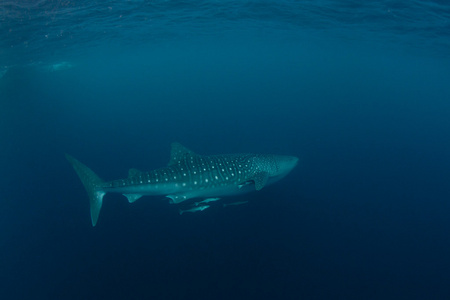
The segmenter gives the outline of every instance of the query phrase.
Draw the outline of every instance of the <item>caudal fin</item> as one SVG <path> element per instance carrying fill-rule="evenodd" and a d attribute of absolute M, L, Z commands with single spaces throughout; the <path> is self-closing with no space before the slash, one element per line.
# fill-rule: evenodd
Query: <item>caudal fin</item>
<path fill-rule="evenodd" d="M 103 182 L 93 171 L 83 164 L 71 156 L 66 153 L 66 157 L 73 167 L 78 175 L 84 186 L 88 194 L 90 202 L 90 208 L 92 225 L 95 226 L 97 222 L 102 205 L 103 197 L 105 193 L 101 188 Z"/>

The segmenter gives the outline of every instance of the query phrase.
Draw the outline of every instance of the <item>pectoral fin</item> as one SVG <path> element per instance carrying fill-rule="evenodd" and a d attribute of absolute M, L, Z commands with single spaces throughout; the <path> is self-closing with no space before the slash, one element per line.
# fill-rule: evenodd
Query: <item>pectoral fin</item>
<path fill-rule="evenodd" d="M 238 183 L 238 188 L 240 189 L 251 184 L 253 184 L 253 181 L 246 181 L 244 182 L 243 182 L 239 184 Z"/>
<path fill-rule="evenodd" d="M 259 172 L 254 175 L 253 179 L 255 183 L 255 189 L 258 191 L 262 189 L 266 184 L 268 180 L 269 176 L 270 175 L 266 172 Z"/>
<path fill-rule="evenodd" d="M 124 194 L 124 196 L 126 196 L 129 202 L 129 203 L 133 203 L 134 202 L 140 198 L 142 197 L 142 195 L 136 194 Z"/>

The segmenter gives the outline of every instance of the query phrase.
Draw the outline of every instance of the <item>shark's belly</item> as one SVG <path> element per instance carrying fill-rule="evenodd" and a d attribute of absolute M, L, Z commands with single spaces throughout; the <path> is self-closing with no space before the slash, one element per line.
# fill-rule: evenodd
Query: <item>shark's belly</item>
<path fill-rule="evenodd" d="M 150 184 L 134 185 L 118 187 L 110 187 L 104 188 L 105 193 L 106 192 L 126 194 L 153 195 L 165 195 L 176 192 L 179 188 L 178 184 L 170 183 L 163 183 L 161 184 Z"/>
<path fill-rule="evenodd" d="M 195 198 L 203 198 L 220 197 L 231 196 L 245 193 L 249 192 L 253 190 L 254 192 L 254 185 L 250 185 L 241 187 L 235 184 L 229 184 L 229 185 L 202 187 L 197 189 L 193 188 L 183 190 L 179 190 L 177 193 L 178 195 L 182 195 L 186 197 L 186 199 Z"/>
<path fill-rule="evenodd" d="M 233 183 L 217 185 L 198 185 L 193 183 L 189 184 L 181 182 L 166 182 L 168 183 L 150 184 L 130 185 L 111 187 L 105 187 L 102 189 L 106 192 L 125 194 L 128 198 L 129 195 L 134 195 L 145 196 L 143 195 L 155 196 L 160 195 L 167 196 L 172 199 L 176 199 L 173 203 L 177 203 L 194 198 L 201 198 L 222 197 L 236 195 L 246 193 L 255 190 L 253 184 L 241 186 L 237 184 Z"/>

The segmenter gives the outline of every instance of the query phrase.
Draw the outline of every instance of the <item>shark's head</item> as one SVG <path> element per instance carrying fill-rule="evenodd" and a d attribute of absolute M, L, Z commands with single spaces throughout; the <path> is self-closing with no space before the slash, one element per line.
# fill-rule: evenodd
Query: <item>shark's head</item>
<path fill-rule="evenodd" d="M 275 171 L 272 176 L 276 177 L 280 176 L 283 177 L 289 173 L 297 164 L 299 159 L 298 158 L 293 156 L 289 156 L 275 155 L 274 157 L 275 163 L 277 167 Z"/>
<path fill-rule="evenodd" d="M 269 178 L 277 180 L 281 179 L 285 176 L 296 166 L 298 162 L 298 158 L 293 156 L 275 155 L 257 155 L 254 161 L 259 171 L 268 172 Z"/>

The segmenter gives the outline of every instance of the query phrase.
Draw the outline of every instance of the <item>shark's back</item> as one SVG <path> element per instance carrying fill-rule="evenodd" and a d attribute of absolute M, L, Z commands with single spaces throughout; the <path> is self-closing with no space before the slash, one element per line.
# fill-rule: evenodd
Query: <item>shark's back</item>
<path fill-rule="evenodd" d="M 251 154 L 236 154 L 232 155 L 216 155 L 212 156 L 190 155 L 176 164 L 171 165 L 168 169 L 173 170 L 174 173 L 177 173 L 182 182 L 192 185 L 199 185 L 203 187 L 210 187 L 240 183 L 245 181 L 253 174 L 255 170 Z"/>

